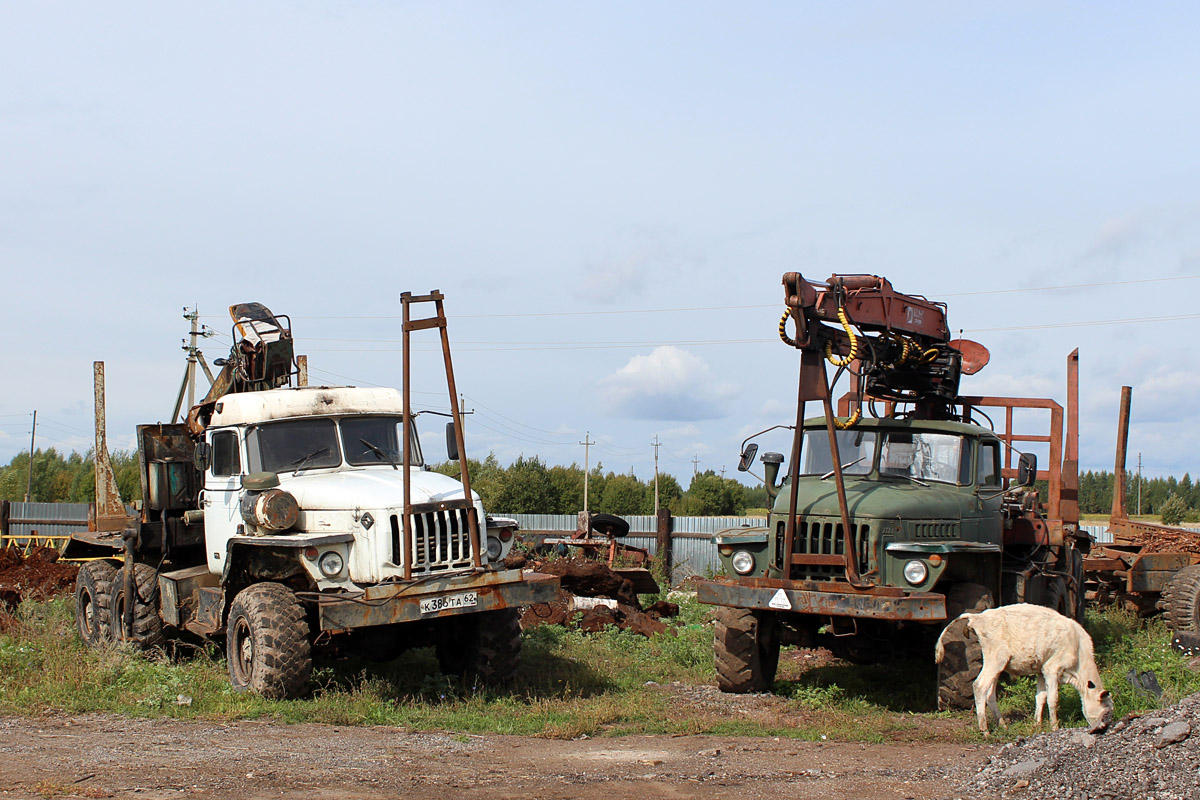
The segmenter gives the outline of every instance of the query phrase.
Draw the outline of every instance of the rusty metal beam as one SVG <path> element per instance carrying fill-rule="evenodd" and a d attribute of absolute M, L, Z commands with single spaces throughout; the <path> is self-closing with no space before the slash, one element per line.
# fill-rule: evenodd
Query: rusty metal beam
<path fill-rule="evenodd" d="M 1131 408 L 1131 394 L 1132 390 L 1130 386 L 1122 386 L 1117 435 L 1112 508 L 1110 520 L 1127 519 L 1125 498 L 1127 477 L 1126 472 L 1126 461 Z"/>

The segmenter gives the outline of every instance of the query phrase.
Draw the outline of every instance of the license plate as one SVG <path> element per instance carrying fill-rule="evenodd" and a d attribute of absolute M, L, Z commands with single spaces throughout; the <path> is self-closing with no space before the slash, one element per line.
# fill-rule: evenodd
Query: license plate
<path fill-rule="evenodd" d="M 443 610 L 473 607 L 478 604 L 478 597 L 476 591 L 424 599 L 420 603 L 420 610 L 422 614 L 436 613 Z"/>

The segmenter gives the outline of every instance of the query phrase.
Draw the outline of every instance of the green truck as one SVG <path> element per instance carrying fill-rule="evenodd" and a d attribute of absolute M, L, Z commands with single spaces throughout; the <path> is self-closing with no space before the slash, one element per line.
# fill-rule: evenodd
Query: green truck
<path fill-rule="evenodd" d="M 801 351 L 799 403 L 789 463 L 778 453 L 763 454 L 764 480 L 773 503 L 765 527 L 724 530 L 714 536 L 725 576 L 699 582 L 699 600 L 718 606 L 714 640 L 718 685 L 726 692 L 765 691 L 774 681 L 781 644 L 821 645 L 853 663 L 871 663 L 904 653 L 932 653 L 936 638 L 961 612 L 1023 601 L 1049 606 L 1068 616 L 1081 617 L 1084 597 L 1082 563 L 1092 540 L 1077 524 L 1077 351 L 1068 358 L 1068 409 L 1049 399 L 960 396 L 958 378 L 986 365 L 987 353 L 978 343 L 949 340 L 943 305 L 895 292 L 885 279 L 874 276 L 835 276 L 817 285 L 792 272 L 784 277 L 788 306 L 779 328 L 783 340 Z M 947 653 L 938 670 L 939 706 L 967 706 L 982 655 L 958 623 L 949 627 Z M 1019 418 L 1048 417 L 1048 429 L 1026 434 L 1014 430 L 1014 411 Z M 855 381 L 834 414 L 831 390 L 844 371 Z M 1035 454 L 1020 451 L 1028 442 L 1049 451 L 1049 467 L 1039 473 Z M 739 468 L 748 471 L 757 452 L 754 435 L 745 443 Z M 824 415 L 805 418 L 805 403 L 820 400 Z M 1038 478 L 1047 482 L 1045 503 L 1033 487 Z M 824 363 L 839 367 L 831 383 Z M 794 339 L 785 331 L 789 319 L 797 325 Z"/>

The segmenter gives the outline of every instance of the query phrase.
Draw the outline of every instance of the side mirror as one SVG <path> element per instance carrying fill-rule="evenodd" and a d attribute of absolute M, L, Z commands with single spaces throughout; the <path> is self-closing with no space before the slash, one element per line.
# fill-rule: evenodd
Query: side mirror
<path fill-rule="evenodd" d="M 739 472 L 747 472 L 749 469 L 759 448 L 757 443 L 749 443 L 742 453 L 737 467 Z"/>
<path fill-rule="evenodd" d="M 455 426 L 453 422 L 449 422 L 446 426 L 446 440 L 447 458 L 451 461 L 457 461 L 460 457 L 458 450 L 457 439 Z"/>
<path fill-rule="evenodd" d="M 1019 458 L 1018 471 L 1018 484 L 1021 486 L 1032 486 L 1036 480 L 1037 472 L 1037 462 L 1036 455 L 1032 453 L 1022 453 Z"/>
<path fill-rule="evenodd" d="M 207 442 L 202 441 L 196 444 L 193 457 L 193 462 L 196 470 L 202 473 L 208 469 L 211 459 L 211 445 Z"/>
<path fill-rule="evenodd" d="M 774 452 L 768 452 L 763 454 L 761 460 L 764 465 L 764 476 L 766 489 L 769 497 L 773 500 L 779 490 L 776 481 L 780 469 L 784 459 L 782 454 Z"/>

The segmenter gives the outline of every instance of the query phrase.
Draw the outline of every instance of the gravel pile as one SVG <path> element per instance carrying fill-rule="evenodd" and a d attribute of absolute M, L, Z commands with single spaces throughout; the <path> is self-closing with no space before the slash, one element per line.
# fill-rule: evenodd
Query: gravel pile
<path fill-rule="evenodd" d="M 959 785 L 965 797 L 999 797 L 1038 800 L 1048 797 L 1057 800 L 1200 800 L 1200 694 L 1188 697 L 1176 705 L 1117 721 L 1105 735 L 1090 735 L 1083 729 L 1064 729 L 1009 743 L 980 771 Z"/>

